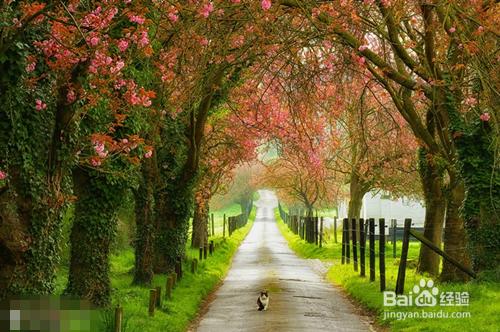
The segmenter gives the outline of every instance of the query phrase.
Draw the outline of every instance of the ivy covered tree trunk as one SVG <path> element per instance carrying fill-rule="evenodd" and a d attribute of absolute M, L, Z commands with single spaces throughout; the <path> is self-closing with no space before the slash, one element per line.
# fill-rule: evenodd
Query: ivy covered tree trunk
<path fill-rule="evenodd" d="M 198 248 L 203 246 L 208 243 L 208 230 L 207 226 L 208 214 L 208 202 L 205 201 L 201 202 L 197 199 L 195 199 L 195 202 L 193 218 L 193 226 L 191 246 L 194 248 Z"/>
<path fill-rule="evenodd" d="M 461 174 L 464 179 L 466 191 L 463 209 L 463 213 L 469 242 L 468 243 L 473 267 L 475 271 L 491 270 L 495 268 L 500 260 L 500 224 L 499 220 L 500 202 L 500 172 L 497 165 L 495 169 L 496 163 L 492 149 L 493 131 L 488 122 L 480 123 L 476 122 L 468 133 L 457 139 L 457 144 L 459 151 L 461 169 Z"/>
<path fill-rule="evenodd" d="M 457 151 L 457 174 L 453 176 L 460 179 L 460 186 L 463 186 L 464 194 L 458 194 L 451 189 L 450 196 L 460 198 L 460 216 L 465 224 L 466 232 L 460 233 L 463 237 L 462 247 L 467 246 L 473 268 L 479 272 L 483 270 L 494 269 L 497 265 L 500 258 L 500 226 L 499 222 L 500 196 L 500 174 L 497 161 L 498 155 L 497 144 L 495 144 L 498 134 L 490 124 L 490 120 L 476 117 L 478 112 L 483 112 L 483 110 L 477 109 L 470 113 L 475 116 L 466 123 L 457 109 L 462 96 L 450 88 L 446 91 L 446 109 L 450 117 L 451 129 Z M 447 274 L 454 275 L 453 270 L 450 268 Z M 481 84 L 477 84 L 474 89 L 479 89 Z"/>
<path fill-rule="evenodd" d="M 193 200 L 190 190 L 185 189 L 177 191 L 175 195 L 171 195 L 166 192 L 162 192 L 157 200 L 157 211 L 158 215 L 157 222 L 157 232 L 155 246 L 154 269 L 155 273 L 168 273 L 173 271 L 177 260 L 184 256 L 188 237 L 189 217 Z"/>
<path fill-rule="evenodd" d="M 109 260 L 110 246 L 115 236 L 117 223 L 116 212 L 120 205 L 125 189 L 122 181 L 112 181 L 104 175 L 95 173 L 94 171 L 81 168 L 76 168 L 73 173 L 74 187 L 77 200 L 75 204 L 74 219 L 70 237 L 71 247 L 71 255 L 68 285 L 66 290 L 67 294 L 75 295 L 88 300 L 95 305 L 103 307 L 110 304 L 111 294 L 109 271 Z"/>
<path fill-rule="evenodd" d="M 54 291 L 56 276 L 56 270 L 60 260 L 59 240 L 61 235 L 62 216 L 66 206 L 66 195 L 70 192 L 67 174 L 71 160 L 71 156 L 60 154 L 63 148 L 68 149 L 67 140 L 73 129 L 68 122 L 73 113 L 64 103 L 51 103 L 46 111 L 38 113 L 22 103 L 28 98 L 25 87 L 19 84 L 7 84 L 1 77 L 0 82 L 1 97 L 0 122 L 0 160 L 7 175 L 6 180 L 0 180 L 0 299 L 13 295 L 33 295 L 48 294 Z M 0 70 L 6 74 L 12 70 L 8 62 L 1 65 Z M 51 84 L 46 81 L 46 88 L 50 90 Z"/>
<path fill-rule="evenodd" d="M 463 182 L 451 173 L 450 176 L 449 192 L 447 202 L 445 225 L 444 244 L 444 250 L 464 266 L 470 268 L 470 260 L 466 245 L 467 243 L 464 221 L 461 215 L 460 211 L 465 195 Z M 446 260 L 443 260 L 443 268 L 440 277 L 441 281 L 454 281 L 459 282 L 469 280 L 468 276 Z"/>
<path fill-rule="evenodd" d="M 13 170 L 10 174 L 13 180 L 8 183 L 11 187 L 0 193 L 0 299 L 15 295 L 36 295 L 49 294 L 54 291 L 56 272 L 60 255 L 59 239 L 61 235 L 62 218 L 60 207 L 51 207 L 50 202 L 54 202 L 50 192 L 46 193 L 44 197 L 33 196 L 33 190 L 41 194 L 43 187 L 35 188 L 29 185 L 30 181 L 36 182 L 35 178 L 27 179 L 22 179 L 20 174 L 14 174 Z"/>
<path fill-rule="evenodd" d="M 427 153 L 427 150 L 421 148 L 419 152 L 419 171 L 422 183 L 426 210 L 425 214 L 424 229 L 424 236 L 437 246 L 441 247 L 443 226 L 446 208 L 446 199 L 443 192 L 443 175 L 436 165 L 432 155 Z M 435 276 L 439 276 L 440 256 L 426 246 L 421 244 L 417 269 L 418 273 L 428 273 Z"/>
<path fill-rule="evenodd" d="M 154 274 L 154 250 L 156 214 L 155 213 L 155 191 L 157 178 L 156 161 L 155 157 L 143 161 L 142 172 L 142 176 L 140 179 L 139 186 L 134 193 L 135 199 L 136 232 L 134 244 L 135 253 L 134 284 L 151 284 Z"/>

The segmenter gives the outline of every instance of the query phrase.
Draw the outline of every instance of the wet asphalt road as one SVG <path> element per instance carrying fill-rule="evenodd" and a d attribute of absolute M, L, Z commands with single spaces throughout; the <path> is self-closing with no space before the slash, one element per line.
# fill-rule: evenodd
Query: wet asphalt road
<path fill-rule="evenodd" d="M 277 198 L 272 192 L 262 190 L 257 204 L 257 217 L 251 230 L 235 255 L 232 266 L 223 284 L 217 291 L 214 299 L 205 315 L 201 317 L 197 330 L 199 332 L 252 331 L 268 332 L 325 331 L 370 331 L 370 326 L 366 319 L 358 315 L 353 305 L 343 297 L 340 291 L 331 285 L 312 269 L 310 262 L 297 257 L 291 250 L 277 228 L 274 216 L 274 209 L 277 205 Z M 268 289 L 270 293 L 270 302 L 268 311 L 257 312 L 256 300 L 261 289 Z"/>

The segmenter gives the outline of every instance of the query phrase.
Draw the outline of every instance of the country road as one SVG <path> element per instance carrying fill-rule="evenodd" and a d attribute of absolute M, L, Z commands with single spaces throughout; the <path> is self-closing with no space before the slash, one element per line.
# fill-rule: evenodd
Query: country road
<path fill-rule="evenodd" d="M 232 266 L 222 285 L 217 291 L 205 314 L 201 317 L 197 328 L 197 332 L 256 331 L 288 332 L 299 331 L 372 331 L 367 318 L 359 315 L 358 311 L 343 295 L 340 291 L 326 281 L 313 269 L 308 261 L 297 257 L 288 246 L 277 227 L 274 215 L 274 209 L 277 205 L 277 198 L 272 191 L 260 190 L 260 200 L 256 202 L 257 214 L 253 227 L 235 255 Z M 270 293 L 269 311 L 264 312 L 257 311 L 256 300 L 261 289 L 268 289 Z"/>

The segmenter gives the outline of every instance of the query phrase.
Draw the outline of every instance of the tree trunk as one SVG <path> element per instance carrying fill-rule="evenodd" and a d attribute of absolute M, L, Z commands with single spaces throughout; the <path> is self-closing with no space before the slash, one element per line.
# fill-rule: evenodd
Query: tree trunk
<path fill-rule="evenodd" d="M 464 135 L 456 139 L 459 150 L 459 159 L 461 175 L 464 179 L 466 194 L 462 211 L 465 222 L 473 268 L 476 272 L 495 269 L 500 261 L 500 224 L 499 220 L 500 202 L 500 173 L 498 169 L 498 164 L 495 160 L 495 154 L 493 140 L 496 133 L 488 122 L 473 124 L 469 135 Z"/>
<path fill-rule="evenodd" d="M 360 220 L 362 204 L 364 195 L 368 192 L 368 190 L 356 172 L 352 172 L 350 182 L 350 198 L 348 207 L 348 211 L 349 225 L 351 225 L 351 221 L 354 217 L 356 220 Z M 359 221 L 356 224 L 356 233 L 358 240 L 360 237 Z"/>
<path fill-rule="evenodd" d="M 157 173 L 156 166 L 156 158 L 154 157 L 143 161 L 142 172 L 142 177 L 138 188 L 135 192 L 135 198 L 136 232 L 134 245 L 135 255 L 134 284 L 151 284 L 154 275 L 153 270 L 154 245 L 155 235 L 155 210 L 154 193 L 156 185 L 156 177 Z"/>
<path fill-rule="evenodd" d="M 168 273 L 174 270 L 176 261 L 184 256 L 186 243 L 188 238 L 189 218 L 193 203 L 193 195 L 191 192 L 192 185 L 186 184 L 186 186 L 175 191 L 175 195 L 169 195 L 167 191 L 162 191 L 158 196 L 156 205 L 158 216 L 156 219 L 157 223 L 156 227 L 157 231 L 155 244 L 154 273 Z"/>
<path fill-rule="evenodd" d="M 191 246 L 194 248 L 198 248 L 203 246 L 208 243 L 208 230 L 207 226 L 208 214 L 208 206 L 206 201 L 200 201 L 196 199 L 193 218 L 193 226 Z"/>
<path fill-rule="evenodd" d="M 443 177 L 442 173 L 434 163 L 433 155 L 429 155 L 426 150 L 422 148 L 419 152 L 419 171 L 422 183 L 426 209 L 424 227 L 424 236 L 437 246 L 441 247 L 443 226 L 446 207 L 446 199 L 443 192 Z M 439 272 L 440 256 L 426 246 L 421 244 L 420 248 L 419 259 L 417 269 L 418 273 L 428 273 L 434 276 L 438 276 Z"/>
<path fill-rule="evenodd" d="M 466 234 L 464 226 L 464 221 L 459 210 L 462 206 L 465 194 L 463 181 L 457 178 L 454 174 L 450 174 L 450 184 L 446 214 L 444 241 L 444 251 L 446 252 L 466 267 L 470 268 L 470 259 L 466 247 L 467 242 L 466 238 Z M 440 278 L 443 281 L 448 281 L 461 282 L 469 280 L 469 277 L 454 266 L 443 259 L 443 267 Z"/>
<path fill-rule="evenodd" d="M 62 222 L 61 207 L 51 206 L 52 200 L 49 191 L 41 201 L 35 201 L 29 196 L 22 195 L 23 190 L 13 190 L 9 189 L 0 194 L 0 299 L 15 295 L 38 295 L 52 293 L 54 289 L 56 268 L 59 262 L 59 242 Z"/>
<path fill-rule="evenodd" d="M 74 188 L 77 199 L 75 206 L 75 216 L 70 236 L 71 246 L 71 258 L 68 284 L 66 293 L 84 298 L 97 306 L 106 306 L 110 304 L 110 298 L 109 257 L 110 247 L 116 232 L 117 223 L 116 212 L 121 203 L 121 198 L 124 193 L 124 188 L 108 181 L 104 175 L 93 174 L 88 169 L 76 168 L 73 173 Z"/>

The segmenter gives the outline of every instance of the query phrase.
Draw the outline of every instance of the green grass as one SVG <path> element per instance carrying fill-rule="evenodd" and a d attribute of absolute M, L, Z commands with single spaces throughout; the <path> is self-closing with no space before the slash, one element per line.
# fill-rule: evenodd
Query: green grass
<path fill-rule="evenodd" d="M 115 305 L 119 303 L 123 306 L 126 328 L 123 332 L 132 332 L 139 331 L 143 332 L 164 331 L 174 332 L 179 331 L 185 331 L 190 322 L 195 316 L 203 300 L 223 279 L 230 267 L 233 255 L 251 227 L 255 214 L 255 208 L 251 215 L 251 221 L 244 227 L 234 232 L 230 238 L 214 237 L 216 248 L 214 255 L 199 263 L 198 272 L 193 275 L 190 271 L 190 260 L 198 256 L 198 251 L 189 249 L 187 254 L 190 259 L 183 266 L 184 276 L 174 289 L 172 295 L 172 300 L 163 300 L 162 308 L 156 311 L 154 317 L 148 317 L 148 299 L 150 287 L 131 286 L 132 278 L 131 272 L 134 262 L 133 252 L 129 250 L 111 258 L 111 275 L 113 291 L 113 301 Z M 162 291 L 165 292 L 166 275 L 156 275 L 153 282 L 153 286 L 162 286 Z"/>
<path fill-rule="evenodd" d="M 341 231 L 338 235 L 338 244 L 333 243 L 333 238 L 321 248 L 306 242 L 290 231 L 280 218 L 277 210 L 275 214 L 278 223 L 278 227 L 292 249 L 300 256 L 304 258 L 315 258 L 333 263 L 327 275 L 329 281 L 342 287 L 346 292 L 366 309 L 372 312 L 380 325 L 388 327 L 394 331 L 497 331 L 500 324 L 500 305 L 498 300 L 500 296 L 500 285 L 494 282 L 484 281 L 474 281 L 464 284 L 447 283 L 437 285 L 440 291 L 468 292 L 470 297 L 470 305 L 462 307 L 436 307 L 428 311 L 437 311 L 441 309 L 445 312 L 458 311 L 470 311 L 470 318 L 455 319 L 451 318 L 434 319 L 416 318 L 397 319 L 397 318 L 384 319 L 384 310 L 405 312 L 414 311 L 421 311 L 420 307 L 413 306 L 404 308 L 391 309 L 383 306 L 383 297 L 379 289 L 378 254 L 378 240 L 376 244 L 376 278 L 375 282 L 370 283 L 367 277 L 361 278 L 358 272 L 354 272 L 351 258 L 351 265 L 341 265 Z M 397 258 L 392 258 L 392 247 L 389 242 L 386 246 L 386 290 L 394 290 L 397 276 L 401 245 L 400 241 L 397 245 Z M 412 267 L 406 270 L 405 287 L 406 293 L 423 278 L 429 278 L 416 273 L 414 265 L 417 259 L 420 246 L 415 242 L 410 242 L 408 257 Z M 366 263 L 366 274 L 369 275 L 367 258 Z"/>
<path fill-rule="evenodd" d="M 192 249 L 188 247 L 187 252 L 188 261 L 183 263 L 184 276 L 177 284 L 172 293 L 172 300 L 164 299 L 165 293 L 166 275 L 155 275 L 151 287 L 144 287 L 132 285 L 134 260 L 134 254 L 131 248 L 122 251 L 118 254 L 110 256 L 110 274 L 112 289 L 112 297 L 113 307 L 119 304 L 123 307 L 124 318 L 123 322 L 123 332 L 155 332 L 159 331 L 178 332 L 185 331 L 191 321 L 196 315 L 202 302 L 224 278 L 230 267 L 233 255 L 251 228 L 256 213 L 255 208 L 251 212 L 248 224 L 244 227 L 235 231 L 230 238 L 222 238 L 222 235 L 211 237 L 214 241 L 216 248 L 214 254 L 198 264 L 198 270 L 196 274 L 191 274 L 191 260 L 198 257 L 199 253 L 197 249 Z M 148 317 L 149 290 L 157 286 L 162 286 L 162 308 L 156 310 L 154 317 Z M 65 288 L 67 280 L 67 269 L 62 267 L 59 272 L 57 283 L 57 293 L 61 293 Z M 103 316 L 108 320 L 112 321 L 107 314 Z M 230 208 L 225 210 L 231 212 Z"/>
<path fill-rule="evenodd" d="M 215 235 L 218 236 L 222 236 L 223 232 L 223 223 L 224 213 L 226 216 L 226 221 L 228 216 L 236 216 L 240 214 L 241 214 L 241 209 L 239 204 L 233 203 L 221 209 L 215 211 L 211 211 L 210 214 L 213 213 L 214 215 L 214 225 Z M 209 223 L 210 227 L 209 231 L 211 235 L 211 222 L 210 224 Z M 227 234 L 227 224 L 226 226 L 226 236 Z"/>

